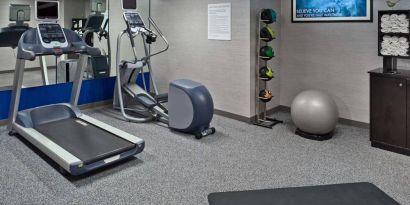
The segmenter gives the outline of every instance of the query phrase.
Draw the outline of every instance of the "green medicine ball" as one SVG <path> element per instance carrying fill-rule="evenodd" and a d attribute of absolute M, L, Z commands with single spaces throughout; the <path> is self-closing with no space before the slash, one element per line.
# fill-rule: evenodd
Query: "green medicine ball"
<path fill-rule="evenodd" d="M 265 46 L 260 49 L 260 54 L 262 58 L 262 59 L 267 60 L 271 60 L 274 56 L 274 52 L 272 47 L 268 46 Z"/>
<path fill-rule="evenodd" d="M 269 42 L 273 40 L 274 39 L 276 39 L 276 33 L 269 27 L 265 27 L 263 28 L 262 28 L 260 32 L 260 36 L 261 40 L 266 41 L 264 42 Z"/>
<path fill-rule="evenodd" d="M 261 15 L 261 20 L 265 22 L 266 24 L 270 24 L 276 22 L 277 20 L 277 16 L 276 12 L 272 9 L 263 9 Z"/>
<path fill-rule="evenodd" d="M 267 81 L 272 80 L 270 79 L 274 78 L 274 73 L 273 69 L 267 66 L 263 66 L 265 67 L 260 68 L 259 72 L 260 76 L 261 79 L 262 77 L 262 80 Z"/>

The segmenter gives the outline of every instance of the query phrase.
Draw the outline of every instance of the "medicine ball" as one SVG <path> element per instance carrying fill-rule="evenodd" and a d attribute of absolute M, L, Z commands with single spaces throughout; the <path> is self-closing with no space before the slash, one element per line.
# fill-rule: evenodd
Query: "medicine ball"
<path fill-rule="evenodd" d="M 269 81 L 270 80 L 274 77 L 274 73 L 273 69 L 267 66 L 263 66 L 265 67 L 260 68 L 259 72 L 260 76 L 261 79 L 265 81 Z"/>
<path fill-rule="evenodd" d="M 259 99 L 264 102 L 267 103 L 265 102 L 269 102 L 271 101 L 273 97 L 272 92 L 267 89 L 263 89 L 265 90 L 261 90 L 259 94 Z"/>
<path fill-rule="evenodd" d="M 277 20 L 277 16 L 276 12 L 272 9 L 263 9 L 261 15 L 261 20 L 265 22 L 266 24 L 270 24 L 276 22 Z"/>
<path fill-rule="evenodd" d="M 269 27 L 265 27 L 263 28 L 262 28 L 260 32 L 260 36 L 261 40 L 266 41 L 264 42 L 269 42 L 273 40 L 274 39 L 276 39 L 276 33 Z"/>
<path fill-rule="evenodd" d="M 260 51 L 260 56 L 265 60 L 271 60 L 274 56 L 274 52 L 272 47 L 268 46 L 265 46 L 261 48 Z"/>

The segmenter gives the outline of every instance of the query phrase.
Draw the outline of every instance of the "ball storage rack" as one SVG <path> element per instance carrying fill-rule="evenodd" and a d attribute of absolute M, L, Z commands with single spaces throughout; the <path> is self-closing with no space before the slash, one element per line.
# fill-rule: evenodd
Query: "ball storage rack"
<path fill-rule="evenodd" d="M 255 72 L 255 113 L 256 117 L 254 119 L 253 124 L 259 126 L 271 129 L 276 125 L 284 122 L 267 116 L 267 108 L 266 104 L 269 102 L 264 102 L 259 95 L 260 91 L 268 88 L 267 83 L 272 79 L 263 78 L 260 74 L 259 70 L 263 67 L 268 65 L 269 58 L 264 57 L 261 53 L 261 48 L 265 46 L 269 46 L 269 39 L 261 38 L 261 29 L 268 26 L 271 22 L 262 19 L 262 12 L 266 9 L 262 9 L 259 13 L 257 20 L 258 22 L 257 35 L 258 39 L 257 42 L 257 56 Z"/>

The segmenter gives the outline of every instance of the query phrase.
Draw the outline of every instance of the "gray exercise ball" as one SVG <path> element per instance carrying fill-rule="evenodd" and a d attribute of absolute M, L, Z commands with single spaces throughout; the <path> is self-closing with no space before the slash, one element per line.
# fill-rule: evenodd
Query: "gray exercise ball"
<path fill-rule="evenodd" d="M 327 94 L 323 92 L 315 90 L 308 90 L 302 92 L 296 96 L 291 106 L 291 116 L 293 121 L 297 128 L 307 133 L 321 135 L 327 134 L 332 132 L 335 128 L 338 121 L 339 115 L 337 106 L 333 99 Z"/>

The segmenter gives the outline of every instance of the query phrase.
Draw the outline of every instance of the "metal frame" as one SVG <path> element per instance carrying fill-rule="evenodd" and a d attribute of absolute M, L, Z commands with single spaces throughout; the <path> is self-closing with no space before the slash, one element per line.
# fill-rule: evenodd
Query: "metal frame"
<path fill-rule="evenodd" d="M 266 89 L 267 87 L 267 83 L 266 81 L 262 81 L 259 74 L 259 70 L 261 67 L 261 62 L 259 61 L 263 60 L 260 53 L 260 49 L 262 46 L 261 41 L 265 39 L 260 39 L 260 32 L 262 28 L 261 24 L 265 21 L 262 20 L 262 11 L 260 11 L 258 15 L 257 21 L 258 21 L 257 39 L 257 55 L 255 73 L 255 119 L 253 123 L 253 124 L 264 127 L 269 128 L 271 128 L 277 124 L 282 123 L 284 122 L 273 118 L 267 117 L 267 112 L 266 103 L 262 102 L 259 98 L 259 93 L 262 89 Z M 264 60 L 264 66 L 268 66 L 268 61 Z M 263 46 L 267 46 L 268 44 L 266 41 Z"/>

